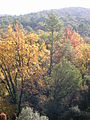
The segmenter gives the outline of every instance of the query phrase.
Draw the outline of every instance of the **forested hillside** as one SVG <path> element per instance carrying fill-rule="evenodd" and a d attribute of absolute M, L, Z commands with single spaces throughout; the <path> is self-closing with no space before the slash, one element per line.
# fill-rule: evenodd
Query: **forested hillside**
<path fill-rule="evenodd" d="M 0 17 L 0 120 L 90 120 L 90 9 L 80 8 L 63 8 L 65 9 L 45 11 L 25 15 L 15 16 L 9 16 L 5 15 Z"/>
<path fill-rule="evenodd" d="M 52 12 L 55 12 L 57 16 L 58 16 L 63 20 L 65 27 L 68 24 L 70 24 L 74 30 L 75 29 L 78 33 L 79 32 L 81 36 L 90 36 L 90 9 L 82 8 L 65 8 L 56 10 L 43 11 L 35 13 L 25 14 L 27 15 L 13 16 L 1 16 L 0 19 L 0 28 L 2 28 L 2 27 L 6 30 L 7 30 L 9 23 L 13 23 L 14 24 L 16 20 L 20 23 L 23 27 L 24 28 L 29 31 L 34 31 L 32 30 L 37 31 L 39 29 L 46 30 L 43 27 L 42 23 L 46 20 L 47 15 Z"/>

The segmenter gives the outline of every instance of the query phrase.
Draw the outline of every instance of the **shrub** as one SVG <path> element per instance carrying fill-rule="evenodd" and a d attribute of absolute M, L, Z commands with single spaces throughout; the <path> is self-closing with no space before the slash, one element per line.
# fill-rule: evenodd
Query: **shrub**
<path fill-rule="evenodd" d="M 66 111 L 63 115 L 62 120 L 90 120 L 90 112 L 80 111 L 79 111 L 72 109 L 68 110 L 70 111 Z"/>
<path fill-rule="evenodd" d="M 47 107 L 47 115 L 48 115 L 50 119 L 54 120 L 58 120 L 62 118 L 62 114 L 69 109 L 70 106 L 71 108 L 74 98 L 75 100 L 75 95 L 78 91 L 80 88 L 82 79 L 81 76 L 80 72 L 72 63 L 65 59 L 62 59 L 64 60 L 60 63 L 54 66 L 52 72 L 53 86 L 51 92 L 52 97 L 52 101 L 50 100 L 47 105 L 48 109 Z"/>
<path fill-rule="evenodd" d="M 27 108 L 23 108 L 19 116 L 16 120 L 47 120 L 49 119 L 45 116 L 39 116 L 41 115 L 37 112 L 34 112 L 33 109 L 29 108 L 31 107 L 25 107 Z"/>

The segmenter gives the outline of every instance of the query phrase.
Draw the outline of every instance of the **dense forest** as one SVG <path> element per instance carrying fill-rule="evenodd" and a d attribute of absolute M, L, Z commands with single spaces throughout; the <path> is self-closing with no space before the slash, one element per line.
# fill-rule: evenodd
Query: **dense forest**
<path fill-rule="evenodd" d="M 64 9 L 44 11 L 17 16 L 1 15 L 0 18 L 0 114 L 0 120 L 90 120 L 90 9 L 82 8 L 62 8 Z"/>

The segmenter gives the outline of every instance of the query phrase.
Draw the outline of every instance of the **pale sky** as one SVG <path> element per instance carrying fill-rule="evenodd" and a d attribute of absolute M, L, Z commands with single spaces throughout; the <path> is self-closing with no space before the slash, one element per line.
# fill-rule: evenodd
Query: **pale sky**
<path fill-rule="evenodd" d="M 42 11 L 42 10 L 57 9 L 67 7 L 79 7 L 90 8 L 90 0 L 0 0 L 0 14 L 5 14 L 16 15 L 25 14 L 33 12 Z"/>

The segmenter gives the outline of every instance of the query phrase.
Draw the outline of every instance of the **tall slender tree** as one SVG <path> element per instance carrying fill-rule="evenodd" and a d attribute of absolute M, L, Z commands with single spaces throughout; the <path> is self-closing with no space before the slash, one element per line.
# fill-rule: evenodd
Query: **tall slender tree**
<path fill-rule="evenodd" d="M 60 34 L 62 30 L 63 26 L 63 24 L 59 17 L 54 13 L 50 13 L 46 19 L 45 26 L 47 30 L 51 33 L 51 40 L 50 45 L 51 43 L 50 54 L 50 65 L 48 73 L 50 75 L 52 70 L 53 60 L 52 61 L 53 57 L 53 49 L 54 43 L 53 45 L 54 41 L 54 36 L 55 32 L 56 32 L 60 33 L 56 36 L 59 37 L 60 37 L 61 34 Z"/>

